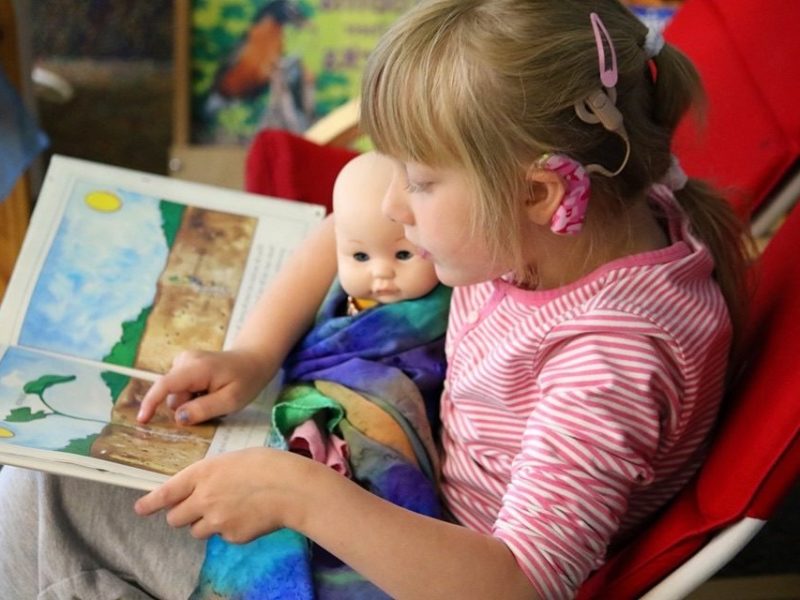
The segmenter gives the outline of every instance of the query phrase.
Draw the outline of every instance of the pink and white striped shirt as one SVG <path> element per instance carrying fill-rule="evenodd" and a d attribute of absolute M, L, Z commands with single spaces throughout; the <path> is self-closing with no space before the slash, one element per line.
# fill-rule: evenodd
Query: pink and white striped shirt
<path fill-rule="evenodd" d="M 524 291 L 501 279 L 454 290 L 446 347 L 449 369 L 442 401 L 443 493 L 450 511 L 463 525 L 495 536 L 505 542 L 537 590 L 545 598 L 571 597 L 590 572 L 602 564 L 608 543 L 650 515 L 683 486 L 699 464 L 704 441 L 715 418 L 723 388 L 731 331 L 727 307 L 712 277 L 713 262 L 706 248 L 688 232 L 688 223 L 667 192 L 655 190 L 670 217 L 671 246 L 614 261 L 569 286 L 549 291 Z"/>

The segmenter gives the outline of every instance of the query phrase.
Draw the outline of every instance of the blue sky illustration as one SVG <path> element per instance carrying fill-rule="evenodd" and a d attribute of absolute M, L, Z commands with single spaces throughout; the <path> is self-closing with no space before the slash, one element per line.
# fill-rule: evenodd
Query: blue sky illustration
<path fill-rule="evenodd" d="M 102 423 L 69 418 L 53 414 L 44 406 L 36 395 L 24 394 L 23 387 L 27 382 L 33 381 L 44 375 L 75 375 L 76 379 L 66 383 L 54 385 L 45 391 L 44 396 L 48 403 L 61 412 L 86 418 L 109 420 L 113 403 L 109 389 L 100 377 L 101 369 L 35 353 L 21 348 L 11 347 L 0 360 L 0 427 L 12 433 L 13 437 L 0 437 L 0 443 L 6 442 L 49 450 L 65 448 L 70 440 L 84 438 L 89 435 L 99 433 L 103 427 Z M 25 423 L 5 421 L 13 408 L 29 407 L 33 413 L 43 411 L 51 416 Z"/>
<path fill-rule="evenodd" d="M 153 303 L 157 280 L 165 265 L 168 251 L 162 230 L 158 199 L 121 189 L 101 188 L 89 182 L 78 181 L 73 187 L 65 213 L 36 285 L 20 335 L 20 344 L 100 361 L 121 336 L 123 322 L 135 319 L 143 308 Z M 96 192 L 106 192 L 118 200 L 118 209 L 103 211 L 86 199 L 97 197 Z"/>

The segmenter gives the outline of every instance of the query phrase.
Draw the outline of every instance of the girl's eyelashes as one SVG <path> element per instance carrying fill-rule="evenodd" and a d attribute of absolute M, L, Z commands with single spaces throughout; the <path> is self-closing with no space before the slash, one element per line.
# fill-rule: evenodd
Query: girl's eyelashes
<path fill-rule="evenodd" d="M 352 254 L 353 258 L 358 262 L 364 262 L 368 261 L 370 257 L 367 253 L 362 251 L 359 251 Z"/>
<path fill-rule="evenodd" d="M 422 182 L 420 183 L 408 181 L 408 182 L 404 190 L 409 193 L 421 193 L 427 191 L 431 184 L 430 182 Z"/>
<path fill-rule="evenodd" d="M 432 185 L 436 177 L 435 171 L 424 165 L 413 163 L 403 163 L 402 166 L 405 177 L 407 183 L 405 189 L 407 193 L 418 193 L 427 191 Z"/>

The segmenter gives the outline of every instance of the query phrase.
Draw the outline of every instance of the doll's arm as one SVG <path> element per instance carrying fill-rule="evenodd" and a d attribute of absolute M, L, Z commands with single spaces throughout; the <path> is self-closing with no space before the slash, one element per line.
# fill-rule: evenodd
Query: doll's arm
<path fill-rule="evenodd" d="M 266 289 L 246 320 L 231 350 L 222 352 L 187 351 L 179 355 L 170 371 L 154 383 L 142 401 L 138 418 L 140 422 L 148 422 L 158 405 L 168 399 L 169 407 L 176 409 L 176 420 L 182 424 L 197 423 L 238 410 L 250 402 L 277 373 L 287 354 L 310 325 L 336 274 L 336 255 L 332 217 L 329 216 L 294 253 Z"/>

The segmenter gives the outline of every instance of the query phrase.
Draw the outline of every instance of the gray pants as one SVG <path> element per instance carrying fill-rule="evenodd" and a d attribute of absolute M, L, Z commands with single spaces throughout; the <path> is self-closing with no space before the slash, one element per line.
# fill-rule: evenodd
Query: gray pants
<path fill-rule="evenodd" d="M 133 513 L 133 504 L 142 492 L 76 479 L 46 475 L 33 471 L 4 467 L 0 472 L 0 598 L 18 600 L 93 600 L 186 599 L 193 590 L 204 555 L 205 543 L 191 538 L 187 530 L 175 530 L 166 525 L 163 514 L 142 518 Z"/>

